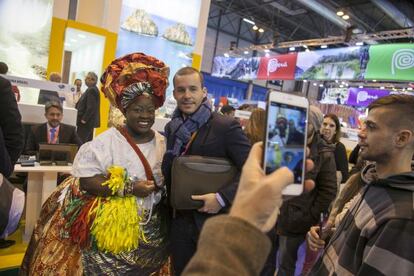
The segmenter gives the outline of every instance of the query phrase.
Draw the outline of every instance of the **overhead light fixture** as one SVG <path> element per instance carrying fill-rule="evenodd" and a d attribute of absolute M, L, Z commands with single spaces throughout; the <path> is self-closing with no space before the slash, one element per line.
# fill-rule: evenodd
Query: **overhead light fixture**
<path fill-rule="evenodd" d="M 228 53 L 224 53 L 224 57 L 228 58 L 229 56 L 229 54 Z"/>
<path fill-rule="evenodd" d="M 295 51 L 295 47 L 291 47 L 290 46 L 289 51 Z"/>
<path fill-rule="evenodd" d="M 251 28 L 256 31 L 257 29 L 258 31 L 259 27 L 255 25 Z"/>
<path fill-rule="evenodd" d="M 362 46 L 365 44 L 362 42 L 356 42 L 355 45 L 358 46 Z"/>
<path fill-rule="evenodd" d="M 340 83 L 344 85 L 347 83 L 343 81 Z"/>
<path fill-rule="evenodd" d="M 313 86 L 317 86 L 317 83 L 313 83 Z"/>
<path fill-rule="evenodd" d="M 361 89 L 364 87 L 361 85 L 359 86 L 357 87 Z"/>
<path fill-rule="evenodd" d="M 340 10 L 339 11 L 338 10 L 336 14 L 339 16 L 343 16 L 344 14 L 344 12 Z"/>
<path fill-rule="evenodd" d="M 271 51 L 269 49 L 265 49 L 264 51 L 265 53 L 269 53 Z"/>
<path fill-rule="evenodd" d="M 304 83 L 308 82 L 306 81 L 308 80 L 303 80 Z"/>
<path fill-rule="evenodd" d="M 381 86 L 380 89 L 385 89 L 385 87 L 383 86 Z"/>
<path fill-rule="evenodd" d="M 252 25 L 255 25 L 255 22 L 249 19 L 245 18 L 243 18 L 243 22 L 244 21 Z"/>
<path fill-rule="evenodd" d="M 324 85 L 322 84 L 320 84 L 319 87 L 324 87 Z"/>
<path fill-rule="evenodd" d="M 306 50 L 308 47 L 306 44 L 304 45 L 302 45 Z"/>
<path fill-rule="evenodd" d="M 338 86 L 341 88 L 343 88 L 345 86 L 341 84 L 341 85 Z"/>
<path fill-rule="evenodd" d="M 244 51 L 244 54 L 248 54 L 249 52 L 248 51 Z"/>
<path fill-rule="evenodd" d="M 335 83 L 338 83 L 340 81 L 336 80 L 335 79 Z"/>
<path fill-rule="evenodd" d="M 342 17 L 344 20 L 348 20 L 350 18 L 349 15 L 345 15 L 347 14 L 343 15 Z"/>
<path fill-rule="evenodd" d="M 408 87 L 407 90 L 412 91 L 414 89 L 412 87 Z"/>
<path fill-rule="evenodd" d="M 310 52 L 310 50 L 308 49 L 306 49 L 305 52 Z"/>
<path fill-rule="evenodd" d="M 321 45 L 320 47 L 321 49 L 325 49 L 329 46 L 325 45 Z"/>
<path fill-rule="evenodd" d="M 361 34 L 363 31 L 362 30 L 358 28 L 354 28 L 353 30 L 352 28 L 352 33 L 355 34 Z"/>
<path fill-rule="evenodd" d="M 259 28 L 258 32 L 259 31 L 261 33 L 265 32 L 264 31 L 264 29 L 263 28 Z"/>
<path fill-rule="evenodd" d="M 378 81 L 374 79 L 374 80 L 371 81 L 376 82 Z"/>
<path fill-rule="evenodd" d="M 266 52 L 265 57 L 270 57 L 270 55 L 271 54 L 267 53 Z"/>

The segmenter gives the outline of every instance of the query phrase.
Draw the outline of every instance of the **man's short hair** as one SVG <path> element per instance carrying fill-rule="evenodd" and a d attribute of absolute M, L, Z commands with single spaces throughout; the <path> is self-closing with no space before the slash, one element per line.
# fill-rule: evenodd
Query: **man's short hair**
<path fill-rule="evenodd" d="M 53 107 L 59 109 L 63 114 L 63 108 L 60 102 L 54 101 L 50 101 L 45 104 L 45 113 L 47 113 L 49 109 Z"/>
<path fill-rule="evenodd" d="M 175 87 L 175 80 L 176 76 L 181 76 L 193 74 L 197 74 L 199 76 L 201 87 L 202 89 L 204 86 L 204 81 L 202 73 L 196 69 L 192 67 L 184 67 L 180 69 L 175 73 L 173 80 L 173 84 Z"/>
<path fill-rule="evenodd" d="M 235 111 L 235 108 L 233 106 L 229 105 L 225 105 L 219 110 L 224 114 L 229 114 L 234 111 Z"/>
<path fill-rule="evenodd" d="M 408 95 L 402 95 L 395 94 L 387 96 L 377 99 L 368 106 L 369 111 L 381 107 L 388 108 L 392 111 L 388 117 L 390 122 L 389 126 L 391 127 L 400 129 L 401 127 L 408 128 L 414 132 L 414 96 Z"/>
<path fill-rule="evenodd" d="M 6 63 L 2 62 L 0 62 L 0 74 L 6 74 L 8 71 L 8 67 Z"/>

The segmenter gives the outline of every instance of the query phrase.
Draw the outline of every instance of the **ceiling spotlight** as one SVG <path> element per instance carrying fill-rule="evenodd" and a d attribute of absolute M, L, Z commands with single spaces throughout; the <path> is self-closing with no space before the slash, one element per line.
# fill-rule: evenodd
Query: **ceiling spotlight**
<path fill-rule="evenodd" d="M 343 88 L 345 86 L 341 84 L 341 85 L 338 86 L 341 88 Z"/>
<path fill-rule="evenodd" d="M 267 53 L 266 52 L 265 57 L 270 57 L 270 55 L 271 54 Z"/>
<path fill-rule="evenodd" d="M 306 49 L 309 47 L 306 45 L 301 45 Z"/>
<path fill-rule="evenodd" d="M 264 51 L 265 53 L 269 53 L 271 51 L 269 49 L 265 49 Z"/>
<path fill-rule="evenodd" d="M 229 54 L 228 53 L 224 53 L 224 57 L 228 58 L 229 56 Z"/>
<path fill-rule="evenodd" d="M 324 85 L 322 84 L 320 84 L 319 87 L 324 87 Z"/>
<path fill-rule="evenodd" d="M 263 28 L 259 28 L 258 32 L 259 31 L 261 33 L 265 32 L 264 31 L 264 29 Z"/>
<path fill-rule="evenodd" d="M 358 88 L 362 89 L 363 87 L 361 84 Z"/>
<path fill-rule="evenodd" d="M 304 83 L 308 82 L 306 81 L 308 80 L 303 80 Z"/>
<path fill-rule="evenodd" d="M 325 45 L 321 45 L 320 47 L 321 49 L 325 49 L 329 46 Z"/>
<path fill-rule="evenodd" d="M 344 84 L 342 85 L 346 84 L 343 80 L 341 83 L 342 84 Z"/>
<path fill-rule="evenodd" d="M 385 87 L 383 86 L 381 86 L 380 89 L 385 89 Z"/>
<path fill-rule="evenodd" d="M 344 14 L 344 12 L 340 10 L 336 13 L 338 16 L 343 16 Z"/>
<path fill-rule="evenodd" d="M 295 51 L 295 47 L 291 47 L 290 46 L 289 51 Z"/>
<path fill-rule="evenodd" d="M 310 52 L 310 50 L 308 49 L 306 49 L 305 52 Z"/>
<path fill-rule="evenodd" d="M 246 18 L 243 18 L 243 22 L 244 21 L 252 25 L 255 25 L 255 22 Z"/>
<path fill-rule="evenodd" d="M 248 54 L 249 52 L 248 51 L 244 51 L 244 54 Z"/>
<path fill-rule="evenodd" d="M 348 20 L 350 18 L 349 15 L 345 15 L 347 14 L 343 15 L 342 17 L 344 20 Z"/>
<path fill-rule="evenodd" d="M 313 86 L 317 86 L 317 83 L 313 83 Z"/>
<path fill-rule="evenodd" d="M 371 80 L 374 82 L 378 81 L 374 79 L 375 80 Z"/>
<path fill-rule="evenodd" d="M 356 42 L 355 45 L 358 46 L 362 46 L 365 44 L 362 42 Z"/>
<path fill-rule="evenodd" d="M 414 89 L 412 87 L 408 87 L 407 90 L 412 91 Z"/>
<path fill-rule="evenodd" d="M 334 81 L 337 83 L 340 81 L 336 80 Z"/>
<path fill-rule="evenodd" d="M 257 29 L 258 31 L 259 27 L 255 25 L 251 28 L 256 31 Z"/>

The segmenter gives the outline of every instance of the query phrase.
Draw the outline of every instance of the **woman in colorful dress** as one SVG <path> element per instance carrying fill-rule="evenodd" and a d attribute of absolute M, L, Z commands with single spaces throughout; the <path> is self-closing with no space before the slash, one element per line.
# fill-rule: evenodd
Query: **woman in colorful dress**
<path fill-rule="evenodd" d="M 139 53 L 134 53 L 115 60 L 109 65 L 101 79 L 103 86 L 102 90 L 112 104 L 118 107 L 126 117 L 126 125 L 116 128 L 111 128 L 80 148 L 73 165 L 72 176 L 59 186 L 43 206 L 40 218 L 32 236 L 21 270 L 21 274 L 40 275 L 169 275 L 168 262 L 166 216 L 162 203 L 165 191 L 160 165 L 165 149 L 164 137 L 157 132 L 151 129 L 155 118 L 155 110 L 163 104 L 169 71 L 164 63 L 152 57 Z"/>

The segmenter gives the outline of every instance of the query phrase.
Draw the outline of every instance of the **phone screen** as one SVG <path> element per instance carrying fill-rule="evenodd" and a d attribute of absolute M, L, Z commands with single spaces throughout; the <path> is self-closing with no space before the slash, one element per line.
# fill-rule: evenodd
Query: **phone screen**
<path fill-rule="evenodd" d="M 307 116 L 305 107 L 300 107 L 271 101 L 268 106 L 266 140 L 265 159 L 265 170 L 266 174 L 269 174 L 281 167 L 286 166 L 294 173 L 294 183 L 298 184 L 302 184 L 305 143 Z"/>

